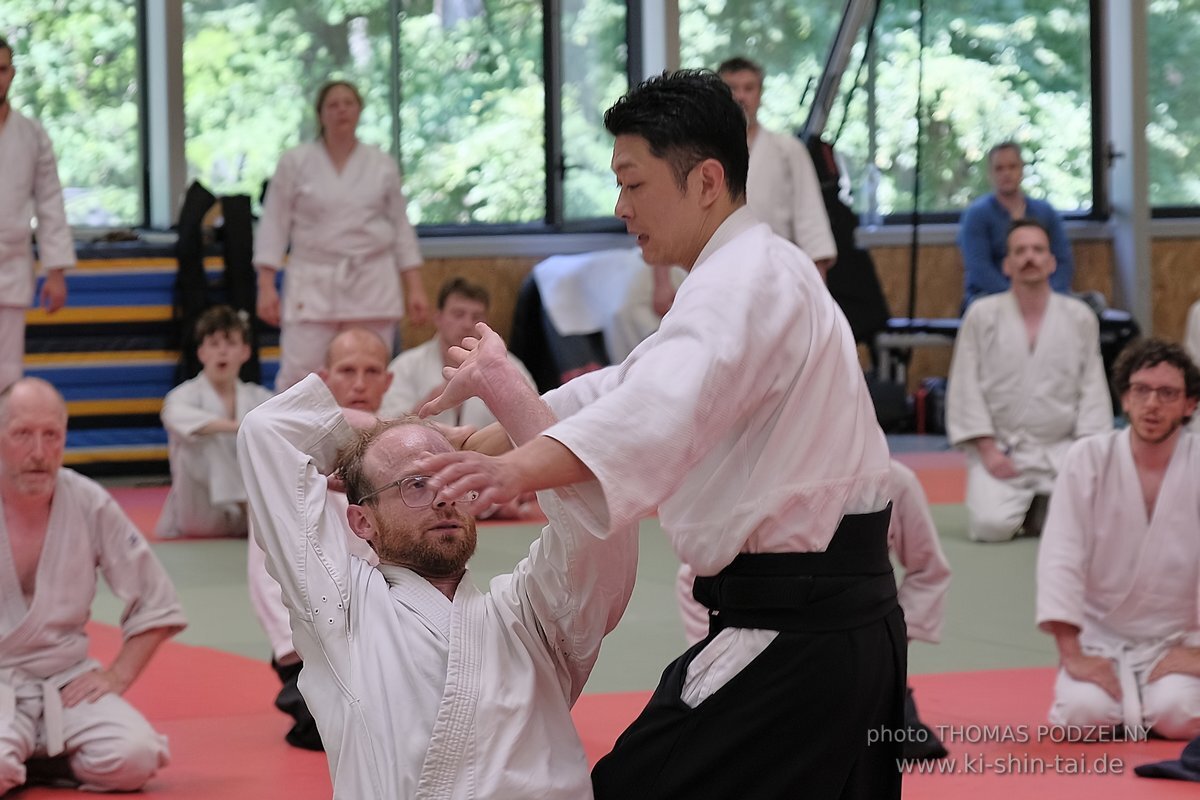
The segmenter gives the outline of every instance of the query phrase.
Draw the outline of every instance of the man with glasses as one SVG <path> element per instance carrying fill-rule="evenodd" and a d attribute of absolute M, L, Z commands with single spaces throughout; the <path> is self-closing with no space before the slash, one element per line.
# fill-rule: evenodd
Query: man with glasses
<path fill-rule="evenodd" d="M 49 314 L 65 305 L 67 292 L 64 270 L 76 264 L 71 230 L 67 222 L 53 148 L 45 131 L 39 123 L 12 108 L 9 93 L 16 70 L 11 45 L 0 36 L 0 174 L 3 178 L 3 190 L 0 194 L 0 391 L 23 375 L 25 316 L 34 294 L 34 262 L 31 244 L 31 220 L 37 219 L 38 262 L 45 274 L 39 300 Z"/>
<path fill-rule="evenodd" d="M 1046 229 L 1035 220 L 1017 220 L 1009 233 L 1003 270 L 1012 283 L 1009 290 L 979 299 L 968 308 L 958 335 L 948 378 L 947 427 L 949 441 L 966 451 L 968 462 L 967 484 L 968 534 L 973 541 L 1004 542 L 1022 534 L 1036 537 L 1041 530 L 1048 498 L 1062 460 L 1074 439 L 1112 429 L 1113 411 L 1099 346 L 1098 322 L 1092 310 L 1083 302 L 1052 291 L 1050 279 L 1057 268 Z"/>
<path fill-rule="evenodd" d="M 1153 339 L 1133 344 L 1122 353 L 1114 367 L 1114 382 L 1130 424 L 1126 429 L 1083 439 L 1070 449 L 1056 483 L 1038 559 L 1037 621 L 1042 630 L 1054 636 L 1061 660 L 1049 722 L 1068 727 L 1066 732 L 1090 739 L 1149 728 L 1162 737 L 1188 740 L 1200 734 L 1200 631 L 1197 588 L 1200 582 L 1200 437 L 1184 429 L 1200 401 L 1200 371 L 1180 346 Z"/>
<path fill-rule="evenodd" d="M 632 592 L 638 544 L 633 524 L 614 529 L 605 524 L 602 492 L 594 482 L 540 495 L 549 523 L 515 571 L 493 579 L 485 595 L 465 575 L 476 544 L 475 518 L 466 510 L 477 494 L 442 499 L 413 463 L 420 456 L 454 449 L 440 429 L 413 417 L 377 423 L 372 414 L 339 407 L 320 377 L 312 375 L 245 417 L 239 436 L 239 454 L 255 530 L 290 612 L 295 646 L 306 663 L 299 681 L 327 749 L 335 798 L 459 797 L 576 799 L 590 796 L 589 766 L 569 713 L 597 657 L 602 637 L 616 625 Z M 528 441 L 554 422 L 554 416 L 507 357 L 502 340 L 489 330 L 481 341 L 466 341 L 490 367 L 485 381 L 462 369 L 459 382 L 483 398 L 515 443 Z M 378 567 L 349 553 L 346 524 L 378 557 Z M 349 509 L 330 501 L 328 476 L 336 472 L 344 483 Z"/>

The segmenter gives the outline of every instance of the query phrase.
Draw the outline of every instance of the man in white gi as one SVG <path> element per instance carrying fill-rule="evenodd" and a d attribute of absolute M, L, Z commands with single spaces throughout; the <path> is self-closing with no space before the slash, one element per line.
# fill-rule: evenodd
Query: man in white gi
<path fill-rule="evenodd" d="M 487 321 L 490 298 L 485 288 L 457 277 L 445 282 L 439 290 L 436 310 L 433 316 L 436 333 L 429 341 L 403 352 L 388 365 L 392 380 L 379 411 L 384 418 L 416 413 L 425 403 L 441 394 L 446 383 L 441 370 L 450 364 L 449 350 L 474 333 L 476 324 Z M 495 422 L 495 418 L 480 399 L 470 398 L 460 405 L 438 415 L 433 421 L 452 426 L 468 425 L 479 429 Z M 521 373 L 529 375 L 516 357 L 508 354 Z M 534 385 L 533 378 L 529 377 L 530 386 Z"/>
<path fill-rule="evenodd" d="M 1200 299 L 1190 307 L 1187 319 L 1184 342 L 1184 346 L 1194 363 L 1200 364 Z M 1194 432 L 1200 432 L 1200 416 L 1193 415 L 1190 427 Z"/>
<path fill-rule="evenodd" d="M 29 760 L 64 757 L 72 779 L 85 789 L 100 791 L 138 791 L 169 760 L 166 740 L 136 710 L 120 697 L 144 669 L 158 646 L 186 625 L 174 588 L 141 534 L 102 486 L 62 466 L 67 420 L 66 405 L 54 387 L 38 378 L 24 378 L 0 395 L 0 568 L 0 795 L 26 783 Z M 97 585 L 97 572 L 102 573 L 112 592 L 126 604 L 121 623 L 123 643 L 115 659 L 105 668 L 89 657 L 86 630 Z"/>
<path fill-rule="evenodd" d="M 26 311 L 34 295 L 34 262 L 31 244 L 31 221 L 37 217 L 38 263 L 45 274 L 39 300 L 50 314 L 65 305 L 67 292 L 64 270 L 76 264 L 71 230 L 67 222 L 53 148 L 42 125 L 12 108 L 9 95 L 15 72 L 12 47 L 0 36 L 0 173 L 3 183 L 0 193 L 0 391 L 23 375 Z"/>
<path fill-rule="evenodd" d="M 1190 739 L 1200 734 L 1200 535 L 1200 437 L 1183 428 L 1200 401 L 1200 372 L 1180 346 L 1151 339 L 1128 346 L 1114 366 L 1114 381 L 1130 425 L 1126 429 L 1080 440 L 1070 449 L 1056 483 L 1038 556 L 1037 581 L 1037 624 L 1055 639 L 1061 663 L 1049 718 L 1053 724 L 1078 726 L 1086 738 L 1100 725 L 1119 731 L 1148 727 L 1165 738 Z"/>
<path fill-rule="evenodd" d="M 317 720 L 329 758 L 335 798 L 488 798 L 492 800 L 576 800 L 590 796 L 586 757 L 569 713 L 597 657 L 603 635 L 615 626 L 631 595 L 637 560 L 636 527 L 604 525 L 600 488 L 594 484 L 545 493 L 540 497 L 551 521 L 513 573 L 492 579 L 490 592 L 482 595 L 466 575 L 466 564 L 476 546 L 475 521 L 461 503 L 443 500 L 414 464 L 419 456 L 453 449 L 439 429 L 414 418 L 378 423 L 355 436 L 350 425 L 371 425 L 373 417 L 340 408 L 319 378 L 312 376 L 249 414 L 239 435 L 239 454 L 247 480 L 254 525 L 290 611 L 297 650 L 306 661 L 299 683 Z M 477 348 L 488 378 L 464 367 L 457 383 L 482 396 L 516 442 L 526 442 L 554 421 L 554 416 L 505 356 L 503 343 L 494 333 Z M 379 555 L 377 568 L 348 553 L 342 505 L 329 502 L 326 477 L 336 466 L 349 498 L 349 527 Z"/>
<path fill-rule="evenodd" d="M 275 701 L 276 707 L 293 718 L 293 723 L 284 738 L 292 746 L 319 751 L 323 746 L 314 720 L 297 686 L 297 681 L 303 665 L 293 643 L 291 624 L 279 584 L 268 572 L 264 552 L 253 536 L 248 543 L 247 578 L 252 605 L 272 647 L 272 666 L 281 680 L 282 687 Z M 372 331 L 364 328 L 349 328 L 336 335 L 328 347 L 323 368 L 317 373 L 328 388 L 338 406 L 373 414 L 377 413 L 393 376 L 386 370 L 390 352 L 384 341 Z M 372 563 L 378 563 L 374 552 L 345 525 L 345 534 L 351 553 Z M 342 508 L 342 520 L 347 504 L 345 493 L 332 490 L 328 499 L 330 506 Z"/>
<path fill-rule="evenodd" d="M 416 234 L 409 221 L 398 164 L 390 154 L 358 140 L 356 133 L 364 102 L 356 86 L 344 80 L 333 80 L 320 87 L 316 102 L 318 138 L 284 152 L 269 184 L 255 241 L 254 263 L 258 274 L 257 313 L 266 323 L 280 326 L 281 361 L 275 388 L 280 391 L 319 368 L 324 351 L 336 333 L 350 327 L 365 327 L 377 333 L 392 350 L 397 323 L 403 315 L 416 325 L 427 321 L 428 303 L 421 277 L 422 258 Z M 277 274 L 287 268 L 282 299 L 276 287 Z"/>
<path fill-rule="evenodd" d="M 239 370 L 250 359 L 250 323 L 232 308 L 224 305 L 210 308 L 196 322 L 197 357 L 203 366 L 202 373 L 172 389 L 164 398 L 161 416 L 168 439 L 172 485 L 156 527 L 156 535 L 162 538 L 246 535 L 245 492 L 236 458 L 236 433 L 242 417 L 251 409 L 272 396 L 272 392 L 257 384 L 240 381 Z"/>
<path fill-rule="evenodd" d="M 1112 429 L 1113 412 L 1099 347 L 1098 323 L 1094 312 L 1081 301 L 1052 291 L 1049 279 L 1056 267 L 1045 229 L 1034 220 L 1018 220 L 1009 234 L 1004 270 L 1013 284 L 1008 291 L 981 298 L 969 307 L 958 334 L 948 379 L 947 426 L 949 442 L 966 450 L 968 465 L 966 498 L 969 537 L 977 542 L 1009 541 L 1020 533 L 1037 536 L 1044 518 L 1045 504 L 1064 456 L 1074 439 Z"/>
<path fill-rule="evenodd" d="M 679 558 L 697 572 L 695 595 L 716 612 L 713 633 L 668 667 L 651 703 L 592 773 L 597 798 L 718 797 L 899 798 L 898 743 L 868 745 L 868 730 L 903 726 L 905 634 L 887 549 L 889 462 L 886 442 L 875 418 L 849 328 L 808 255 L 758 221 L 744 205 L 747 164 L 745 118 L 725 84 L 711 71 L 684 71 L 650 78 L 607 111 L 605 125 L 616 136 L 612 164 L 620 189 L 616 212 L 636 238 L 648 265 L 680 264 L 691 270 L 662 326 L 620 365 L 581 376 L 545 397 L 561 422 L 499 458 L 466 451 L 429 456 L 420 462 L 448 498 L 480 490 L 473 508 L 507 500 L 521 492 L 599 480 L 608 526 L 630 525 L 655 510 Z M 422 412 L 440 411 L 443 399 Z"/>

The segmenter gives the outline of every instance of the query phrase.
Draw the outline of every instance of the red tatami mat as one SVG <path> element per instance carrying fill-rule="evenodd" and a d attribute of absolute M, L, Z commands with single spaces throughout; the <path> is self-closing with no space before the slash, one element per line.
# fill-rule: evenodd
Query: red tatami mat
<path fill-rule="evenodd" d="M 1051 695 L 1052 669 L 1026 669 L 914 676 L 912 680 L 925 722 L 942 730 L 955 760 L 940 762 L 948 773 L 907 777 L 903 796 L 925 800 L 1022 800 L 1026 798 L 1084 798 L 1100 800 L 1200 797 L 1200 785 L 1137 778 L 1131 773 L 1133 764 L 1178 757 L 1183 743 L 1158 741 L 1129 744 L 1072 745 L 1036 740 Z M 288 747 L 282 740 L 287 720 L 270 706 L 278 685 L 267 664 L 205 648 L 168 642 L 127 697 L 170 739 L 173 762 L 148 785 L 145 796 L 194 800 L 325 800 L 331 795 L 325 756 Z M 594 764 L 641 708 L 648 692 L 582 696 L 573 713 L 590 760 Z M 117 649 L 118 635 L 111 626 L 90 625 L 95 654 L 105 663 Z M 35 788 L 16 793 L 20 800 L 62 800 L 81 796 L 70 790 Z M 1105 762 L 1115 775 L 1067 774 L 1080 763 L 1090 770 Z M 1001 763 L 1036 774 L 997 774 L 995 765 Z M 1029 738 L 1028 742 L 996 741 L 1000 738 Z"/>
<path fill-rule="evenodd" d="M 965 454 L 956 450 L 931 452 L 910 452 L 893 454 L 896 459 L 910 468 L 916 473 L 931 504 L 962 504 L 965 498 L 966 468 Z"/>

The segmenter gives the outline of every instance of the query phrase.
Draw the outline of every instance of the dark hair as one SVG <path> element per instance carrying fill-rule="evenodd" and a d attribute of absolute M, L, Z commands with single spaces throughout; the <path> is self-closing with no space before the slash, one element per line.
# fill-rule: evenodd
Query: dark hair
<path fill-rule="evenodd" d="M 321 109 L 326 98 L 330 91 L 337 87 L 345 87 L 353 94 L 358 103 L 360 109 L 364 106 L 364 102 L 360 93 L 356 86 L 348 81 L 344 80 L 334 80 L 326 83 L 319 89 L 314 106 L 317 119 L 317 132 L 318 138 L 323 137 L 324 133 L 323 125 L 320 120 Z"/>
<path fill-rule="evenodd" d="M 756 74 L 761 84 L 765 76 L 765 72 L 762 66 L 756 62 L 742 56 L 734 56 L 722 62 L 717 69 L 717 75 L 723 75 L 736 72 L 750 71 Z"/>
<path fill-rule="evenodd" d="M 998 153 L 1004 150 L 1011 150 L 1015 152 L 1018 157 L 1024 162 L 1023 152 L 1021 146 L 1013 140 L 1006 140 L 997 144 L 990 148 L 987 154 L 987 162 L 990 167 L 994 156 Z"/>
<path fill-rule="evenodd" d="M 480 285 L 472 283 L 461 277 L 455 277 L 444 282 L 439 291 L 437 299 L 437 308 L 442 311 L 448 298 L 452 295 L 459 295 L 471 300 L 482 303 L 485 307 L 490 307 L 490 296 L 486 288 Z"/>
<path fill-rule="evenodd" d="M 1150 368 L 1162 363 L 1178 368 L 1183 373 L 1185 394 L 1187 398 L 1200 399 L 1200 369 L 1181 345 L 1155 338 L 1136 340 L 1123 349 L 1113 365 L 1113 384 L 1119 396 L 1124 396 L 1130 389 L 1132 375 L 1139 370 Z"/>
<path fill-rule="evenodd" d="M 240 334 L 243 342 L 249 344 L 251 330 L 247 312 L 238 311 L 227 305 L 218 305 L 209 308 L 201 314 L 195 324 L 194 331 L 195 340 L 199 343 L 209 336 L 218 333 L 225 333 L 229 335 L 236 333 Z"/>
<path fill-rule="evenodd" d="M 347 497 L 350 503 L 359 505 L 363 497 L 376 490 L 366 477 L 363 466 L 366 455 L 370 448 L 383 434 L 392 429 L 404 425 L 413 425 L 430 429 L 441 433 L 437 426 L 428 420 L 412 415 L 379 421 L 369 429 L 357 431 L 353 440 L 338 452 L 335 464 L 335 471 L 343 480 Z"/>
<path fill-rule="evenodd" d="M 731 91 L 715 72 L 707 70 L 680 70 L 649 78 L 620 98 L 604 115 L 605 126 L 613 136 L 632 135 L 645 139 L 653 156 L 668 161 L 680 190 L 686 189 L 688 175 L 696 165 L 706 159 L 715 159 L 723 166 L 729 197 L 736 202 L 744 198 L 748 163 L 745 115 L 733 99 Z"/>
<path fill-rule="evenodd" d="M 1033 218 L 1020 218 L 1012 221 L 1006 235 L 1006 239 L 1016 231 L 1025 228 L 1035 228 L 1041 231 L 1046 237 L 1049 242 L 1051 238 L 1049 231 L 1043 223 Z"/>
<path fill-rule="evenodd" d="M 3 36 L 0 36 L 0 50 L 7 49 L 10 53 L 10 58 L 13 54 L 13 50 L 11 46 Z"/>

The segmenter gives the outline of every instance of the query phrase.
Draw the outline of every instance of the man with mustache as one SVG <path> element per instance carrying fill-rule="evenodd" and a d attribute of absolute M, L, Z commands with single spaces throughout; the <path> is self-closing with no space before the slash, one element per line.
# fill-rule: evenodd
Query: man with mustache
<path fill-rule="evenodd" d="M 257 537 L 290 611 L 295 647 L 306 663 L 299 682 L 315 718 L 329 759 L 335 798 L 474 797 L 578 800 L 590 796 L 587 761 L 569 713 L 597 657 L 602 636 L 615 626 L 631 594 L 636 568 L 636 527 L 611 528 L 604 524 L 602 494 L 594 483 L 540 495 L 550 523 L 513 573 L 494 578 L 486 595 L 477 590 L 465 570 L 476 544 L 475 519 L 466 509 L 475 495 L 444 499 L 414 463 L 420 456 L 454 449 L 441 430 L 413 417 L 377 423 L 369 413 L 340 408 L 321 378 L 312 375 L 247 415 L 239 435 L 239 454 Z M 554 422 L 554 416 L 508 359 L 500 337 L 492 335 L 466 342 L 489 367 L 485 381 L 470 368 L 458 372 L 459 383 L 483 398 L 515 443 L 526 442 Z M 349 553 L 346 524 L 378 554 L 378 567 Z M 327 476 L 336 471 L 344 482 L 349 507 L 330 501 Z"/>
<path fill-rule="evenodd" d="M 968 461 L 967 485 L 968 533 L 972 541 L 1005 542 L 1020 534 L 1036 536 L 1040 532 L 1048 499 L 1062 460 L 1074 439 L 1112 429 L 1113 412 L 1100 353 L 1098 323 L 1090 307 L 1078 300 L 1052 291 L 1050 279 L 1056 267 L 1048 232 L 1035 220 L 1017 220 L 1009 233 L 1003 270 L 1012 283 L 1009 290 L 979 299 L 968 308 L 957 338 L 949 374 L 946 419 L 949 442 L 966 450 Z"/>
<path fill-rule="evenodd" d="M 46 273 L 39 299 L 49 314 L 65 305 L 67 293 L 64 271 L 76 264 L 71 230 L 68 226 L 53 148 L 44 128 L 35 120 L 20 113 L 11 106 L 10 90 L 16 72 L 12 47 L 0 36 L 0 169 L 4 190 L 0 194 L 0 391 L 23 375 L 26 311 L 34 294 L 34 267 L 31 220 L 37 218 L 38 265 Z"/>
<path fill-rule="evenodd" d="M 170 759 L 166 740 L 122 696 L 144 669 L 161 643 L 184 628 L 186 622 L 171 580 L 138 530 L 102 486 L 62 466 L 68 414 L 62 397 L 47 381 L 24 377 L 0 395 L 0 583 L 0 795 L 27 782 L 27 763 L 36 759 L 45 768 L 38 776 L 68 779 L 91 791 L 137 791 Z M 87 624 L 96 593 L 98 572 L 125 606 L 121 619 L 122 646 L 106 668 L 88 656 Z"/>
<path fill-rule="evenodd" d="M 1200 437 L 1184 429 L 1200 401 L 1200 371 L 1180 346 L 1152 339 L 1129 345 L 1114 365 L 1114 382 L 1130 424 L 1127 429 L 1085 438 L 1070 448 L 1056 483 L 1037 561 L 1037 621 L 1041 629 L 1054 636 L 1061 661 L 1049 721 L 1057 725 L 1079 726 L 1085 736 L 1093 725 L 1115 729 L 1148 727 L 1165 738 L 1190 739 L 1200 734 L 1200 630 L 1197 588 L 1200 584 Z"/>

